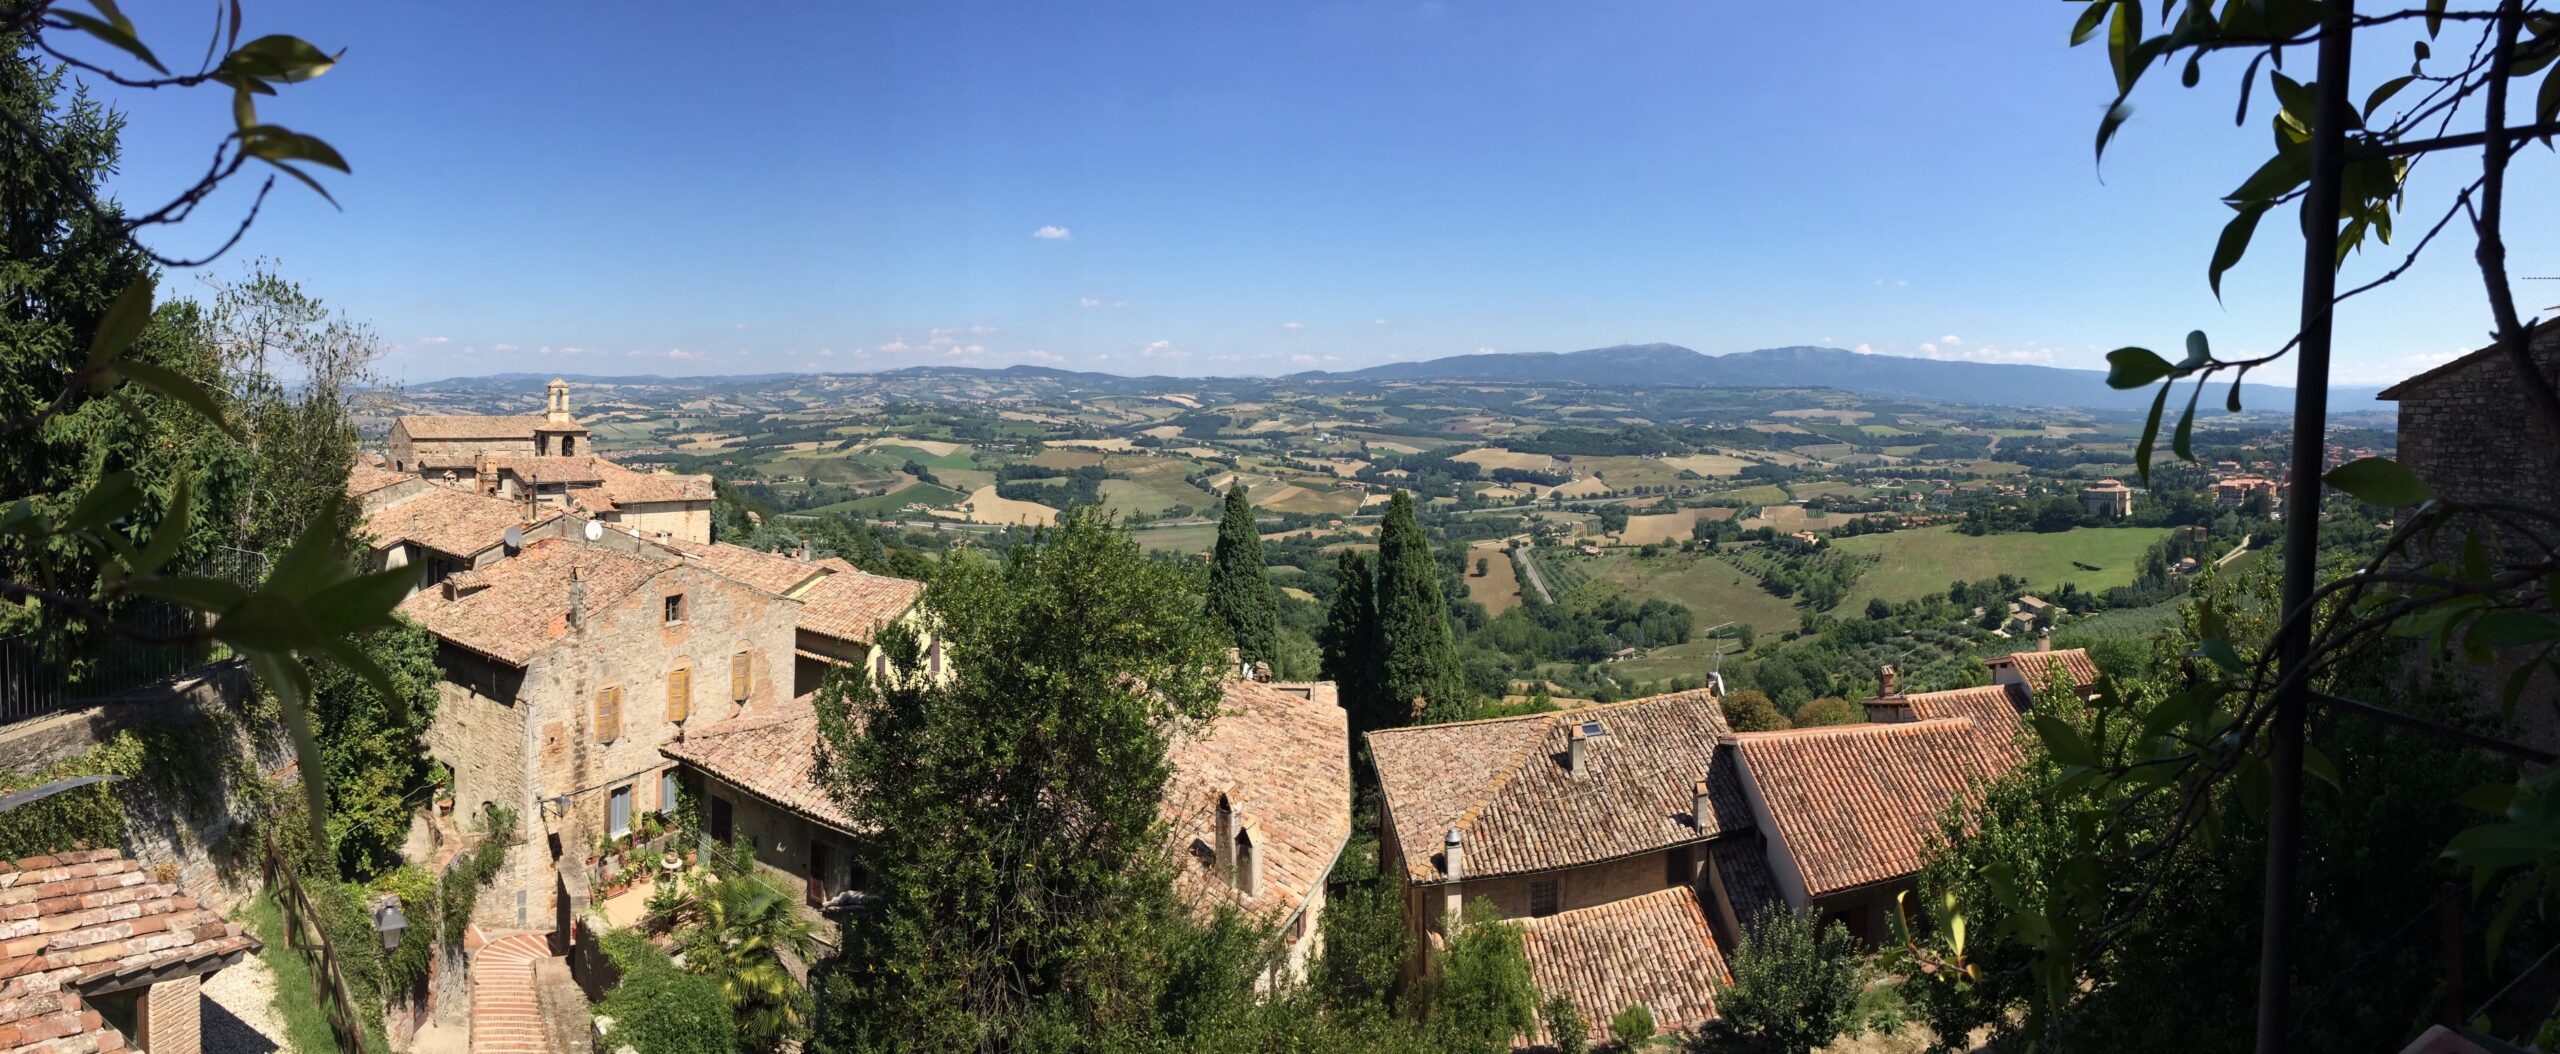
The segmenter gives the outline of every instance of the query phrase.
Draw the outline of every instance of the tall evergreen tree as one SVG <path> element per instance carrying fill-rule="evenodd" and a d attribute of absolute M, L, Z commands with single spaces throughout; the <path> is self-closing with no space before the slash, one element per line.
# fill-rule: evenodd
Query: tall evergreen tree
<path fill-rule="evenodd" d="M 1244 486 L 1238 481 L 1226 492 L 1223 516 L 1212 556 L 1208 603 L 1209 614 L 1229 631 L 1244 660 L 1273 661 L 1279 636 L 1277 609 L 1265 570 L 1263 547 Z"/>
<path fill-rule="evenodd" d="M 1357 744 L 1362 733 L 1387 725 L 1380 683 L 1381 650 L 1375 573 L 1369 553 L 1347 548 L 1338 554 L 1335 592 L 1321 636 L 1322 676 L 1336 682 L 1339 700 L 1347 712 L 1353 742 Z"/>
<path fill-rule="evenodd" d="M 1380 690 L 1390 726 L 1412 723 L 1414 700 L 1423 701 L 1420 720 L 1451 721 L 1463 716 L 1463 687 L 1439 572 L 1407 491 L 1396 492 L 1384 517 L 1380 536 L 1377 604 L 1382 648 Z"/>

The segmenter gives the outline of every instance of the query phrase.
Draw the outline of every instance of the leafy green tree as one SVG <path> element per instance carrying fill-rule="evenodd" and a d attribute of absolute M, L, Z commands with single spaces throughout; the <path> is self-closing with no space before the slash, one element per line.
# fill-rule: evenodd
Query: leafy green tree
<path fill-rule="evenodd" d="M 1808 701 L 1798 709 L 1791 721 L 1792 727 L 1815 727 L 1861 723 L 1864 719 L 1863 708 L 1839 696 L 1825 696 Z"/>
<path fill-rule="evenodd" d="M 1369 554 L 1356 549 L 1344 549 L 1337 556 L 1336 587 L 1320 637 L 1322 676 L 1336 682 L 1338 697 L 1347 712 L 1353 743 L 1358 744 L 1366 732 L 1391 725 L 1382 679 L 1383 656 L 1375 574 Z"/>
<path fill-rule="evenodd" d="M 1314 987 L 1329 1007 L 1342 1010 L 1387 1010 L 1401 973 L 1411 954 L 1411 944 L 1403 920 L 1403 887 L 1395 876 L 1377 874 L 1375 839 L 1356 835 L 1360 839 L 1345 849 L 1338 867 L 1342 890 L 1329 898 L 1320 922 L 1322 953 L 1313 970 Z"/>
<path fill-rule="evenodd" d="M 1453 919 L 1453 935 L 1439 954 L 1439 978 L 1430 1013 L 1449 1051 L 1501 1054 L 1536 1027 L 1541 1004 L 1523 944 L 1521 926 L 1501 919 L 1484 900 L 1470 901 L 1463 919 Z"/>
<path fill-rule="evenodd" d="M 628 1045 L 639 1054 L 732 1054 L 738 1039 L 735 1023 L 714 979 L 677 966 L 668 955 L 631 929 L 608 929 L 599 941 L 602 952 L 615 964 L 621 979 L 596 1008 L 597 1015 L 615 1021 L 610 1040 L 617 1046 Z"/>
<path fill-rule="evenodd" d="M 1789 727 L 1788 721 L 1766 694 L 1754 689 L 1740 689 L 1728 693 L 1719 700 L 1721 709 L 1729 727 L 1738 732 L 1772 731 Z"/>
<path fill-rule="evenodd" d="M 1407 491 L 1396 492 L 1382 520 L 1379 548 L 1378 607 L 1382 647 L 1380 689 L 1388 726 L 1400 726 L 1418 719 L 1437 722 L 1461 719 L 1465 713 L 1464 689 L 1439 572 Z M 1418 699 L 1423 705 L 1418 713 L 1411 709 Z"/>
<path fill-rule="evenodd" d="M 1626 1052 L 1640 1051 L 1651 1045 L 1657 1034 L 1657 1025 L 1653 1014 L 1648 1006 L 1639 1003 L 1629 1005 L 1613 1016 L 1610 1022 L 1610 1031 L 1620 1050 Z"/>
<path fill-rule="evenodd" d="M 311 704 L 314 728 L 331 781 L 330 812 L 326 820 L 339 876 L 364 880 L 397 866 L 417 799 L 413 792 L 424 785 L 428 775 L 422 738 L 435 713 L 440 675 L 433 636 L 406 622 L 365 635 L 360 645 L 388 678 L 396 694 L 386 696 L 378 686 L 336 663 L 313 662 Z"/>
<path fill-rule="evenodd" d="M 1771 902 L 1745 925 L 1746 932 L 1729 959 L 1732 982 L 1716 986 L 1715 1001 L 1723 1026 L 1751 1043 L 1786 1054 L 1806 1054 L 1858 1029 L 1855 1011 L 1868 971 L 1858 942 L 1837 920 L 1826 924 L 1810 913 L 1798 913 L 1782 903 Z"/>
<path fill-rule="evenodd" d="M 1541 1009 L 1540 1016 L 1556 1054 L 1586 1054 L 1590 1047 L 1589 1035 L 1590 1025 L 1568 997 L 1559 994 L 1550 997 Z"/>
<path fill-rule="evenodd" d="M 706 887 L 698 898 L 696 922 L 680 932 L 686 970 L 713 978 L 734 1019 L 739 1054 L 771 1054 L 798 1040 L 806 1031 L 808 991 L 789 969 L 792 963 L 807 963 L 816 945 L 815 927 L 798 911 L 797 896 L 764 871 L 742 869 Z"/>
<path fill-rule="evenodd" d="M 1181 565 L 1147 559 L 1126 533 L 1092 510 L 1075 509 L 1039 542 L 1011 548 L 997 561 L 964 551 L 943 564 L 920 601 L 922 629 L 945 647 L 953 675 L 939 682 L 923 675 L 920 636 L 902 625 L 884 633 L 888 675 L 840 674 L 820 694 L 823 778 L 863 834 L 855 850 L 878 892 L 872 908 L 847 925 L 841 964 L 821 978 L 811 1046 L 815 1051 L 999 1049 L 1088 1046 L 1173 1028 L 1166 1007 L 1199 1007 L 1198 999 L 1243 999 L 1257 964 L 1216 970 L 1172 960 L 1223 941 L 1205 941 L 1172 888 L 1158 832 L 1169 740 L 1212 716 L 1220 702 L 1225 633 L 1203 616 L 1194 577 Z"/>
<path fill-rule="evenodd" d="M 1223 516 L 1211 558 L 1208 603 L 1211 616 L 1227 628 L 1245 661 L 1275 661 L 1278 645 L 1279 627 L 1274 592 L 1266 577 L 1263 543 L 1245 490 L 1240 482 L 1232 485 L 1225 496 Z"/>

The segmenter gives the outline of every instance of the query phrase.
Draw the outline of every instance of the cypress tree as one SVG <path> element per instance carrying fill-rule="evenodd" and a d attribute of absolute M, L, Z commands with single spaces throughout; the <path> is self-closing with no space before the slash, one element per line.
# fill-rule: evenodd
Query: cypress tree
<path fill-rule="evenodd" d="M 1386 724 L 1386 713 L 1379 690 L 1380 643 L 1375 576 L 1369 553 L 1347 548 L 1338 554 L 1336 588 L 1320 642 L 1322 649 L 1322 675 L 1336 683 L 1339 700 L 1346 711 L 1354 744 L 1362 734 Z"/>
<path fill-rule="evenodd" d="M 1380 681 L 1381 702 L 1390 717 L 1387 725 L 1412 723 L 1412 703 L 1418 698 L 1426 704 L 1421 718 L 1432 721 L 1456 720 L 1462 715 L 1462 684 L 1439 575 L 1427 539 L 1417 521 L 1409 492 L 1397 491 L 1384 517 L 1380 536 L 1377 604 L 1383 651 Z"/>
<path fill-rule="evenodd" d="M 1225 497 L 1224 512 L 1212 557 L 1208 604 L 1210 615 L 1228 630 L 1244 661 L 1269 661 L 1275 658 L 1278 634 L 1277 611 L 1265 570 L 1263 547 L 1243 485 L 1233 484 Z"/>

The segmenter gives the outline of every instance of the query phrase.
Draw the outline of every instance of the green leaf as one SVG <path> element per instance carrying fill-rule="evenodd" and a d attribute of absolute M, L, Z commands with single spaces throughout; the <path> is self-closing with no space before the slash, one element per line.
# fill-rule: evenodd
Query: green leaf
<path fill-rule="evenodd" d="M 2198 378 L 2191 392 L 2190 398 L 2174 430 L 2172 447 L 2174 453 L 2180 460 L 2192 463 L 2196 460 L 2192 451 L 2192 426 L 2204 383 L 2204 378 Z"/>
<path fill-rule="evenodd" d="M 2191 330 L 2185 341 L 2187 355 L 2185 360 L 2180 364 L 2182 368 L 2190 368 L 2202 365 L 2210 361 L 2212 356 L 2207 335 L 2201 330 Z"/>
<path fill-rule="evenodd" d="M 271 162 L 304 161 L 344 172 L 351 171 L 345 159 L 324 141 L 275 125 L 255 125 L 238 133 L 244 151 L 250 156 Z"/>
<path fill-rule="evenodd" d="M 309 810 L 308 818 L 314 845 L 331 846 L 326 826 L 326 761 L 313 734 L 309 712 L 310 685 L 306 668 L 289 654 L 269 651 L 246 652 L 252 668 L 278 700 L 294 745 Z"/>
<path fill-rule="evenodd" d="M 2107 382 L 2112 389 L 2126 390 L 2142 387 L 2170 374 L 2174 368 L 2169 362 L 2154 352 L 2138 347 L 2123 347 L 2110 352 L 2106 357 L 2110 365 Z"/>
<path fill-rule="evenodd" d="M 2118 0 L 2110 23 L 2108 41 L 2110 58 L 2120 97 L 2129 95 L 2139 75 L 2140 64 L 2133 50 L 2142 40 L 2142 10 L 2138 0 Z"/>
<path fill-rule="evenodd" d="M 2346 463 L 2324 475 L 2327 484 L 2368 503 L 2386 507 L 2417 505 L 2437 497 L 2432 488 L 2405 467 L 2392 460 L 2369 456 Z"/>
<path fill-rule="evenodd" d="M 2243 672 L 2246 666 L 2228 639 L 2220 636 L 2201 640 L 2192 654 L 2197 657 L 2206 659 L 2225 670 L 2235 674 Z"/>
<path fill-rule="evenodd" d="M 236 607 L 248 597 L 247 591 L 230 580 L 204 577 L 142 578 L 131 583 L 128 588 L 135 594 L 175 602 L 196 610 L 218 614 Z"/>
<path fill-rule="evenodd" d="M 170 503 L 146 546 L 130 567 L 138 575 L 154 575 L 173 559 L 191 531 L 191 478 L 183 475 L 177 480 Z"/>
<path fill-rule="evenodd" d="M 2509 674 L 2503 685 L 2501 694 L 2502 720 L 2512 720 L 2515 709 L 2532 677 L 2543 666 L 2541 662 L 2522 663 Z"/>
<path fill-rule="evenodd" d="M 2162 384 L 2146 419 L 2145 425 L 2134 452 L 2139 476 L 2148 487 L 2149 481 L 2149 470 L 2158 431 L 2166 400 L 2170 392 L 2170 385 Z"/>
<path fill-rule="evenodd" d="M 2417 78 L 2413 76 L 2403 76 L 2380 84 L 2369 96 L 2363 107 L 2363 113 L 2368 121 L 2379 107 Z"/>
<path fill-rule="evenodd" d="M 2258 223 L 2271 206 L 2271 202 L 2259 201 L 2239 207 L 2237 215 L 2226 224 L 2217 241 L 2209 267 L 2209 284 L 2217 299 L 2221 297 L 2220 278 L 2244 257 Z"/>
<path fill-rule="evenodd" d="M 136 57 L 164 76 L 168 74 L 168 70 L 138 38 L 131 23 L 118 13 L 111 2 L 100 2 L 97 6 L 111 17 L 104 19 L 73 11 L 53 10 L 46 12 L 52 17 L 109 45 Z"/>
<path fill-rule="evenodd" d="M 2536 111 L 2536 123 L 2548 123 L 2560 116 L 2560 69 L 2544 76 L 2537 96 Z M 2552 137 L 2546 134 L 2543 138 L 2548 142 Z"/>
<path fill-rule="evenodd" d="M 2342 779 L 2333 761 L 2316 747 L 2304 742 L 2302 762 L 2304 771 L 2326 783 L 2334 790 L 2343 791 Z"/>
<path fill-rule="evenodd" d="M 164 366 L 140 361 L 125 361 L 113 365 L 112 371 L 143 387 L 188 406 L 226 435 L 238 439 L 240 434 L 220 408 L 209 391 L 193 379 Z"/>
<path fill-rule="evenodd" d="M 305 606 L 312 618 L 320 624 L 348 629 L 368 629 L 390 624 L 390 611 L 407 596 L 417 579 L 415 569 L 404 566 L 352 577 L 313 595 Z"/>
<path fill-rule="evenodd" d="M 2514 801 L 2519 789 L 2513 783 L 2484 783 L 2467 790 L 2457 798 L 2457 803 L 2466 808 L 2493 816 L 2503 815 Z"/>
<path fill-rule="evenodd" d="M 2097 159 L 2102 160 L 2107 146 L 2118 130 L 2133 115 L 2133 108 L 2124 98 L 2118 98 L 2109 108 L 2103 117 L 2096 137 L 2095 152 Z"/>
<path fill-rule="evenodd" d="M 312 177 L 287 162 L 270 160 L 269 164 L 302 183 L 311 189 L 334 207 L 339 207 L 334 198 L 326 189 Z"/>
<path fill-rule="evenodd" d="M 2449 0 L 2427 0 L 2426 11 L 2426 28 L 2428 37 L 2432 39 L 2440 35 Z"/>
<path fill-rule="evenodd" d="M 2284 150 L 2275 154 L 2223 200 L 2237 208 L 2265 205 L 2307 182 L 2310 172 L 2306 151 Z"/>
<path fill-rule="evenodd" d="M 233 106 L 236 128 L 244 130 L 257 124 L 256 111 L 253 92 L 244 87 L 235 88 Z"/>
<path fill-rule="evenodd" d="M 153 275 L 143 275 L 126 286 L 118 295 L 100 321 L 93 337 L 87 364 L 93 368 L 118 359 L 136 342 L 151 317 L 155 285 Z"/>
<path fill-rule="evenodd" d="M 297 37 L 282 35 L 269 35 L 254 40 L 233 50 L 218 68 L 225 73 L 264 81 L 301 82 L 320 76 L 333 67 L 338 58 Z"/>
<path fill-rule="evenodd" d="M 142 497 L 130 471 L 116 471 L 103 475 L 60 521 L 60 528 L 68 532 L 88 531 L 102 526 L 130 512 L 140 504 Z"/>
<path fill-rule="evenodd" d="M 2069 722 L 2051 713 L 2038 712 L 2030 716 L 2033 726 L 2048 752 L 2056 761 L 2066 765 L 2093 767 L 2099 763 L 2096 752 L 2079 730 Z"/>
<path fill-rule="evenodd" d="M 2240 397 L 2241 382 L 2250 367 L 2243 366 L 2238 369 L 2234 376 L 2226 398 L 2226 412 L 2236 414 L 2242 412 L 2242 405 Z"/>
<path fill-rule="evenodd" d="M 2464 637 L 2468 644 L 2481 647 L 2502 648 L 2541 643 L 2560 638 L 2560 624 L 2548 617 L 2529 611 L 2509 609 L 2487 611 L 2473 621 Z"/>
<path fill-rule="evenodd" d="M 2095 36 L 2097 30 L 2103 24 L 2112 5 L 2110 0 L 2094 0 L 2087 4 L 2073 26 L 2070 37 L 2070 45 L 2075 47 L 2084 44 Z"/>

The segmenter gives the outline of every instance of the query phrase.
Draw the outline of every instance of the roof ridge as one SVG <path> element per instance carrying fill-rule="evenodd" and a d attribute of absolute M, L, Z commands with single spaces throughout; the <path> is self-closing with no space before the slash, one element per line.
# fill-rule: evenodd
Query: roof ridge
<path fill-rule="evenodd" d="M 1539 728 L 1535 734 L 1524 738 L 1524 742 L 1509 764 L 1486 786 L 1484 794 L 1452 821 L 1453 828 L 1462 832 L 1471 828 L 1474 822 L 1498 794 L 1517 776 L 1524 764 L 1542 743 L 1545 733 L 1568 711 L 1551 711 L 1532 716 L 1548 719 Z"/>
<path fill-rule="evenodd" d="M 1622 709 L 1641 704 L 1666 702 L 1698 694 L 1707 689 L 1689 689 L 1662 693 L 1631 699 L 1530 713 L 1413 725 L 1373 730 L 1368 735 L 1401 733 L 1414 731 L 1484 725 L 1506 722 L 1521 722 L 1596 711 Z M 882 577 L 871 572 L 864 571 L 859 573 Z M 1294 683 L 1323 683 L 1319 682 L 1289 682 Z"/>

